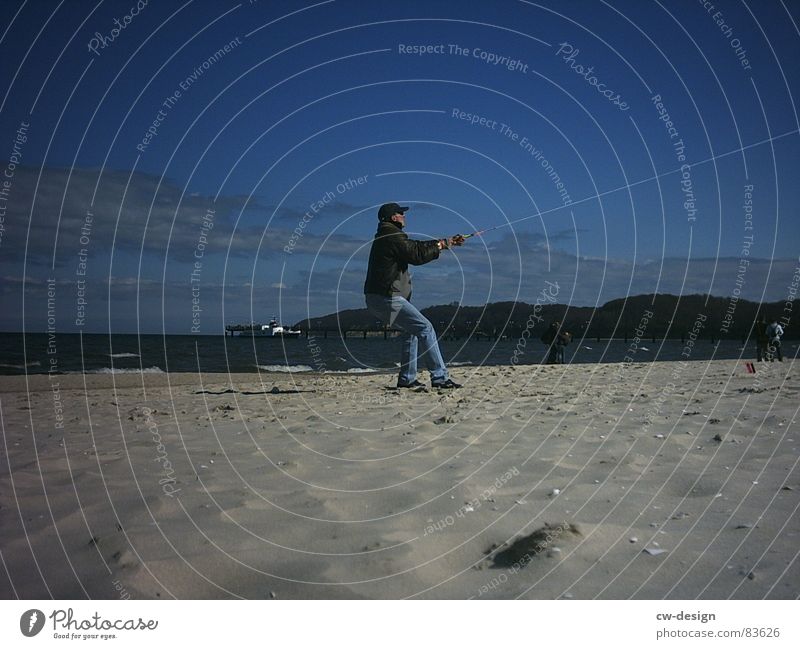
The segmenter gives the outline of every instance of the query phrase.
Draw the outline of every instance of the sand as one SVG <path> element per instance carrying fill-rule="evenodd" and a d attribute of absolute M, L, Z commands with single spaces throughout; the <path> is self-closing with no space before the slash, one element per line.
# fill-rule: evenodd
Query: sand
<path fill-rule="evenodd" d="M 451 392 L 394 390 L 392 375 L 79 375 L 0 378 L 0 403 L 4 444 L 0 475 L 0 594 L 5 598 L 568 598 L 581 599 L 796 598 L 800 590 L 800 538 L 797 409 L 800 384 L 793 362 L 758 364 L 755 376 L 738 361 L 456 368 L 453 374 L 465 387 Z"/>

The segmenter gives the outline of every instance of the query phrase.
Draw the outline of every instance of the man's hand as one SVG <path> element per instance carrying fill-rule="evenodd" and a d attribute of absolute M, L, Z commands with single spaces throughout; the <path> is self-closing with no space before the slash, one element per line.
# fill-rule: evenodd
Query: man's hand
<path fill-rule="evenodd" d="M 438 245 L 440 250 L 448 249 L 453 246 L 461 246 L 465 241 L 465 237 L 459 234 L 452 237 L 446 239 L 442 239 L 438 241 Z"/>

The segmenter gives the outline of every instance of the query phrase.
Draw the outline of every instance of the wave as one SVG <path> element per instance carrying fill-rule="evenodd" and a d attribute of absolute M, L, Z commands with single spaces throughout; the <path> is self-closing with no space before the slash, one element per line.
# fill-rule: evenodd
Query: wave
<path fill-rule="evenodd" d="M 24 370 L 30 367 L 37 367 L 41 366 L 41 362 L 37 361 L 24 364 L 10 364 L 0 363 L 0 367 L 10 368 L 15 369 Z"/>
<path fill-rule="evenodd" d="M 307 365 L 256 365 L 257 368 L 268 372 L 281 372 L 285 373 L 306 372 L 313 371 L 313 368 Z"/>
<path fill-rule="evenodd" d="M 166 371 L 156 366 L 145 368 L 112 368 L 106 367 L 84 371 L 67 371 L 66 374 L 147 374 L 162 374 Z"/>
<path fill-rule="evenodd" d="M 108 355 L 112 358 L 138 358 L 141 356 L 138 354 L 127 352 L 121 352 L 123 353 L 110 354 Z"/>
<path fill-rule="evenodd" d="M 353 367 L 345 370 L 328 370 L 323 373 L 328 374 L 345 374 L 368 373 L 373 373 L 381 371 L 380 369 L 376 368 Z"/>
<path fill-rule="evenodd" d="M 449 366 L 470 366 L 474 365 L 474 363 L 469 361 L 464 361 L 460 362 L 450 362 L 446 364 Z"/>

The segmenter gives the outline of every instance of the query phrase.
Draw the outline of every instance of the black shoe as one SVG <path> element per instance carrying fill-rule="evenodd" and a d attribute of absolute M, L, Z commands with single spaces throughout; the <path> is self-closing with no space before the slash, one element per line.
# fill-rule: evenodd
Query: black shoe
<path fill-rule="evenodd" d="M 431 387 L 437 389 L 454 389 L 461 388 L 463 385 L 456 383 L 450 379 L 448 379 L 444 381 L 431 382 Z"/>
<path fill-rule="evenodd" d="M 411 388 L 413 389 L 418 388 L 422 388 L 427 387 L 418 380 L 414 380 L 413 382 L 409 383 L 403 383 L 398 380 L 396 387 L 399 389 L 404 388 Z"/>

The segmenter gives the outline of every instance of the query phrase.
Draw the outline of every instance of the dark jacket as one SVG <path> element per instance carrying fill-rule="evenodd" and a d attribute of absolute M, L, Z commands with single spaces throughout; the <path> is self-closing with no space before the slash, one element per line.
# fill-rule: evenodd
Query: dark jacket
<path fill-rule="evenodd" d="M 559 327 L 555 323 L 551 323 L 549 327 L 543 333 L 540 339 L 542 343 L 547 345 L 551 345 L 555 342 L 557 337 L 559 333 Z"/>
<path fill-rule="evenodd" d="M 438 242 L 434 240 L 428 241 L 411 240 L 394 222 L 380 222 L 370 251 L 369 264 L 363 293 L 387 296 L 399 295 L 407 299 L 411 297 L 411 279 L 408 270 L 408 265 L 421 265 L 439 258 Z"/>
<path fill-rule="evenodd" d="M 768 342 L 767 329 L 767 325 L 766 321 L 758 320 L 755 324 L 755 331 L 757 342 L 764 343 Z"/>

